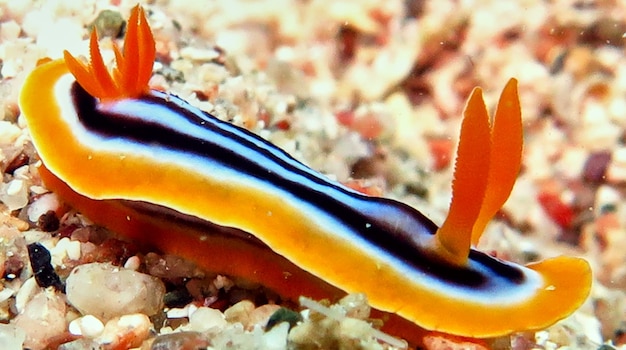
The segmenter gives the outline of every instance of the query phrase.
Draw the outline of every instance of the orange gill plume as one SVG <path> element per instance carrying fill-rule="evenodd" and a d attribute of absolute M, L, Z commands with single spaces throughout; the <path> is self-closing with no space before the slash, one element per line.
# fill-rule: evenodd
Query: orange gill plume
<path fill-rule="evenodd" d="M 91 34 L 90 41 L 90 63 L 86 64 L 71 55 L 68 51 L 64 51 L 64 57 L 67 67 L 74 76 L 79 84 L 91 95 L 102 100 L 113 100 L 123 98 L 131 98 L 140 96 L 148 91 L 148 83 L 152 73 L 152 69 L 155 58 L 155 42 L 143 9 L 138 5 L 132 9 L 127 26 L 127 32 L 122 53 L 117 45 L 113 43 L 113 48 L 115 55 L 116 65 L 111 74 L 103 60 L 98 43 L 98 36 L 94 28 Z"/>

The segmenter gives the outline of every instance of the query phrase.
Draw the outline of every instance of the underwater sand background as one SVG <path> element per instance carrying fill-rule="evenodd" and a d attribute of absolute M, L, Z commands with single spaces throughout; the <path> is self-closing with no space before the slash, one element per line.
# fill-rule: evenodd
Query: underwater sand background
<path fill-rule="evenodd" d="M 358 188 L 407 202 L 438 223 L 444 220 L 449 202 L 453 160 L 463 106 L 472 87 L 481 86 L 491 108 L 509 77 L 518 78 L 525 131 L 524 166 L 510 199 L 485 234 L 478 248 L 522 264 L 558 254 L 584 256 L 593 266 L 595 281 L 590 298 L 576 314 L 543 332 L 514 334 L 488 343 L 492 348 L 537 349 L 596 349 L 610 340 L 618 347 L 625 343 L 626 217 L 623 198 L 626 180 L 626 60 L 624 56 L 626 3 L 621 1 L 367 1 L 191 1 L 176 0 L 144 2 L 157 43 L 157 60 L 151 85 L 175 93 L 207 111 L 262 135 L 311 167 Z M 200 346 L 280 349 L 286 346 L 303 349 L 336 347 L 373 349 L 390 346 L 373 340 L 371 330 L 365 322 L 346 325 L 330 319 L 314 332 L 306 324 L 288 334 L 285 327 L 265 333 L 261 327 L 279 306 L 236 302 L 250 296 L 227 278 L 211 275 L 169 256 L 136 251 L 132 244 L 122 244 L 75 212 L 60 210 L 58 201 L 42 187 L 36 171 L 37 158 L 16 105 L 21 83 L 41 57 L 60 58 L 64 49 L 86 56 L 88 28 L 95 24 L 101 35 L 106 58 L 113 59 L 110 42 L 123 36 L 123 23 L 135 1 L 0 1 L 0 114 L 0 167 L 3 173 L 0 238 L 0 345 L 5 349 L 61 347 L 68 350 L 106 344 L 107 349 L 135 347 L 156 348 L 154 335 L 189 330 L 181 342 Z M 228 304 L 221 313 L 197 304 L 160 309 L 159 293 L 134 302 L 140 312 L 126 315 L 84 289 L 85 303 L 110 311 L 102 320 L 82 315 L 100 310 L 78 310 L 68 305 L 65 294 L 37 286 L 28 260 L 27 245 L 38 241 L 51 252 L 53 266 L 63 279 L 78 265 L 95 262 L 111 262 L 130 269 L 126 290 L 145 287 L 158 292 L 166 280 L 168 291 L 186 289 L 196 298 L 202 289 L 232 290 L 221 299 L 203 301 Z M 339 306 L 353 311 L 366 306 L 359 295 Z M 99 264 L 84 281 L 101 273 L 117 273 L 119 268 Z M 158 340 L 169 346 L 181 339 L 172 336 Z M 454 349 L 482 344 L 449 345 Z M 437 342 L 432 349 L 445 348 Z"/>

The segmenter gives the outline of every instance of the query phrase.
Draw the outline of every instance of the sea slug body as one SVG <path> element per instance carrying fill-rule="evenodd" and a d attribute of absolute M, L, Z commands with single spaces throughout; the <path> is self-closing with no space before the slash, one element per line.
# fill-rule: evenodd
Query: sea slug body
<path fill-rule="evenodd" d="M 592 280 L 588 262 L 575 257 L 558 257 L 525 266 L 502 261 L 473 248 L 487 224 L 508 197 L 520 167 L 522 148 L 521 112 L 514 78 L 505 86 L 492 124 L 478 88 L 473 91 L 464 113 L 449 215 L 441 228 L 410 206 L 389 199 L 366 196 L 316 173 L 280 149 L 248 131 L 218 119 L 175 96 L 148 88 L 155 53 L 152 35 L 141 7 L 133 8 L 123 51 L 115 48 L 117 68 L 111 74 L 102 61 L 95 32 L 91 38 L 91 61 L 88 66 L 66 52 L 64 58 L 39 65 L 25 80 L 19 104 L 42 162 L 41 175 L 48 188 L 96 222 L 161 250 L 182 255 L 215 272 L 243 277 L 263 284 L 294 300 L 301 295 L 335 298 L 346 292 L 365 292 L 372 306 L 391 317 L 389 331 L 417 342 L 418 327 L 464 336 L 491 337 L 518 331 L 544 328 L 570 314 L 587 298 Z"/>

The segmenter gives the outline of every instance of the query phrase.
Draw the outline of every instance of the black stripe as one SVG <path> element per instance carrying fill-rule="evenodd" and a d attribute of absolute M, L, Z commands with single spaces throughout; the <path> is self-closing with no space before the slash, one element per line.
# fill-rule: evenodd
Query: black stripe
<path fill-rule="evenodd" d="M 118 200 L 119 204 L 125 207 L 136 215 L 141 216 L 143 219 L 158 218 L 164 222 L 170 223 L 189 231 L 194 232 L 202 232 L 209 238 L 214 235 L 225 236 L 239 241 L 243 244 L 252 245 L 261 248 L 269 249 L 269 247 L 255 236 L 239 229 L 235 228 L 218 225 L 209 221 L 190 215 L 184 214 L 170 208 L 155 204 L 141 201 L 122 200 Z"/>
<path fill-rule="evenodd" d="M 492 281 L 485 275 L 476 270 L 454 266 L 428 255 L 415 243 L 420 235 L 432 235 L 437 229 L 436 225 L 422 214 L 405 204 L 388 199 L 367 197 L 328 180 L 322 175 L 311 170 L 275 146 L 246 130 L 222 121 L 192 106 L 176 96 L 155 92 L 140 99 L 130 99 L 114 102 L 116 106 L 98 103 L 75 82 L 72 92 L 79 119 L 88 130 L 106 138 L 121 138 L 145 145 L 155 145 L 198 156 L 227 166 L 289 193 L 299 199 L 311 203 L 338 220 L 355 233 L 407 264 L 429 275 L 453 284 L 473 288 L 489 288 Z M 477 251 L 471 251 L 470 259 L 483 266 L 494 274 L 514 284 L 521 284 L 524 280 L 523 272 Z M 177 120 L 187 120 L 202 126 L 207 135 L 202 138 L 196 138 L 167 126 Z M 155 106 L 159 108 L 159 117 L 164 119 L 161 124 L 141 119 L 141 114 L 154 113 Z M 246 152 L 240 152 L 235 150 L 236 145 L 244 145 Z"/>

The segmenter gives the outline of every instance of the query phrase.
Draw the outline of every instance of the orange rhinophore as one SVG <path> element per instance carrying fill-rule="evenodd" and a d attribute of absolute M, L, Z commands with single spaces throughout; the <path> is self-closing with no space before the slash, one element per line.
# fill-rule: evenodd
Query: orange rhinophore
<path fill-rule="evenodd" d="M 471 244 L 476 245 L 487 224 L 502 206 L 509 196 L 521 166 L 522 145 L 523 141 L 522 135 L 521 112 L 517 91 L 517 83 L 515 79 L 511 79 L 503 90 L 494 118 L 491 123 L 479 88 L 474 89 L 469 99 L 465 110 L 458 149 L 453 184 L 453 196 L 448 216 L 437 234 L 442 247 L 451 260 L 461 263 L 466 261 Z"/>

